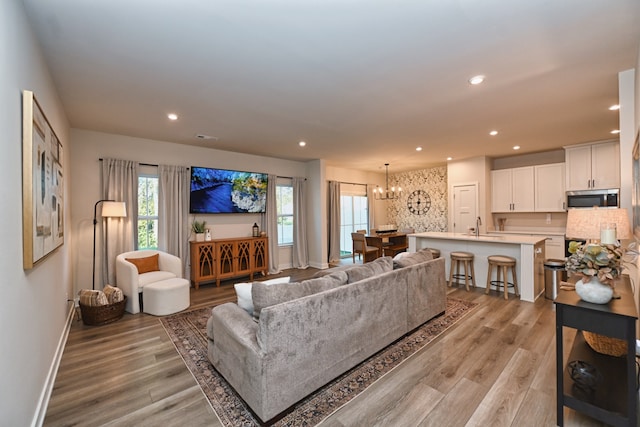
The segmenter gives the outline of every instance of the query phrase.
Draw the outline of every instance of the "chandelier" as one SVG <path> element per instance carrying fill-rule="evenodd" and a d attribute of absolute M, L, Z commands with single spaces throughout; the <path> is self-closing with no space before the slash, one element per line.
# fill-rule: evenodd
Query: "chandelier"
<path fill-rule="evenodd" d="M 388 200 L 397 199 L 401 195 L 402 189 L 399 187 L 396 189 L 393 185 L 390 189 L 389 184 L 388 171 L 389 163 L 385 163 L 386 171 L 386 188 L 384 189 L 379 186 L 373 189 L 374 197 L 375 200 Z"/>

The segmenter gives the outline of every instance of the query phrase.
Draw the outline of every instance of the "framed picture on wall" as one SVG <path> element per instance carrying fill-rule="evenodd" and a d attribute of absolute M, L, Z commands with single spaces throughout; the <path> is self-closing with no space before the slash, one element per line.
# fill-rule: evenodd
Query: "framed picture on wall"
<path fill-rule="evenodd" d="M 64 243 L 64 189 L 62 155 L 63 147 L 34 96 L 33 92 L 25 90 L 23 94 L 23 246 L 23 268 L 28 270 Z"/>
<path fill-rule="evenodd" d="M 633 233 L 637 241 L 640 240 L 640 130 L 636 136 L 632 154 L 633 168 L 632 199 L 633 221 Z"/>

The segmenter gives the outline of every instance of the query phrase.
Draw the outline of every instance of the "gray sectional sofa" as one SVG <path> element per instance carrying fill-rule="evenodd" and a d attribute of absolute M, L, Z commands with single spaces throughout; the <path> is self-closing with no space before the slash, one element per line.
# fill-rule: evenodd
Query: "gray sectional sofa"
<path fill-rule="evenodd" d="M 432 259 L 428 250 L 410 254 L 406 253 L 394 260 L 386 256 L 367 264 L 324 270 L 315 278 L 299 283 L 282 283 L 269 286 L 254 281 L 252 289 L 254 308 L 253 316 L 235 303 L 227 303 L 213 308 L 207 327 L 208 337 L 208 356 L 212 364 L 238 393 L 261 420 L 268 421 L 314 391 L 425 322 L 445 311 L 446 301 L 445 259 Z"/>

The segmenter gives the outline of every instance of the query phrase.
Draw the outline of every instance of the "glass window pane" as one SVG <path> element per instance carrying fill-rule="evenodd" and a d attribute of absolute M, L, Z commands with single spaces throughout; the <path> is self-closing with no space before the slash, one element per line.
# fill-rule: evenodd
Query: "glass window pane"
<path fill-rule="evenodd" d="M 137 220 L 138 242 L 138 249 L 156 249 L 158 245 L 158 216 L 157 212 L 158 206 L 158 177 L 152 176 L 140 176 L 138 179 L 138 215 Z"/>

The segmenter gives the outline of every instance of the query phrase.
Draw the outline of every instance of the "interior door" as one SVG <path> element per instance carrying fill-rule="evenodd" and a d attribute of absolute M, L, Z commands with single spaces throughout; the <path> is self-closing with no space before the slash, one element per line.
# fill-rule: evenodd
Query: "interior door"
<path fill-rule="evenodd" d="M 477 209 L 477 184 L 466 184 L 464 185 L 453 185 L 453 232 L 460 233 L 466 233 L 469 227 L 476 227 Z"/>

